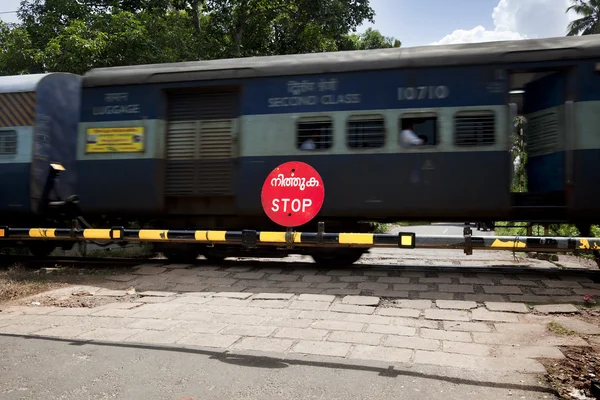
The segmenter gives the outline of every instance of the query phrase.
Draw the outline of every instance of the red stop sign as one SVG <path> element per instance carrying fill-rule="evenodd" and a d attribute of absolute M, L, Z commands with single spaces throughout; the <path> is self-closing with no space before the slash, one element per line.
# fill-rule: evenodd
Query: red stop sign
<path fill-rule="evenodd" d="M 307 223 L 315 217 L 321 209 L 324 199 L 324 187 L 322 179 L 316 170 L 306 163 L 298 162 L 287 162 L 274 169 L 267 177 L 262 187 L 261 198 L 263 209 L 267 215 L 273 222 L 286 227 L 296 227 Z"/>

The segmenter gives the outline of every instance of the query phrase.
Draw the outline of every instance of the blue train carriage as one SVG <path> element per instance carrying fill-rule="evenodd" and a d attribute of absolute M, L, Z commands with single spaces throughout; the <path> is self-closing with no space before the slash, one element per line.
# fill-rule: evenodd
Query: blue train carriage
<path fill-rule="evenodd" d="M 78 152 L 81 202 L 89 213 L 100 216 L 154 219 L 156 226 L 175 228 L 242 229 L 278 229 L 264 216 L 259 195 L 265 176 L 280 163 L 292 160 L 305 161 L 317 169 L 325 182 L 326 200 L 318 219 L 299 229 L 314 230 L 317 221 L 325 221 L 329 231 L 359 231 L 357 220 L 503 220 L 536 212 L 550 219 L 547 197 L 535 203 L 537 192 L 516 199 L 510 192 L 512 174 L 511 147 L 512 120 L 531 100 L 516 99 L 523 107 L 512 106 L 511 91 L 531 81 L 531 70 L 577 63 L 580 56 L 595 57 L 599 47 L 590 38 L 557 38 L 540 40 L 235 59 L 98 69 L 90 71 L 84 78 L 84 93 Z M 407 147 L 400 142 L 400 132 L 410 124 L 426 142 L 423 146 Z M 553 169 L 538 168 L 538 173 L 553 181 L 559 179 Z M 309 139 L 316 145 L 307 149 L 302 144 Z M 136 133 L 144 144 L 132 145 Z M 554 87 L 548 87 L 549 94 L 556 95 Z M 348 257 L 360 257 L 361 249 Z"/>
<path fill-rule="evenodd" d="M 600 186 L 594 181 L 595 172 L 600 166 L 600 136 L 597 132 L 599 117 L 600 81 L 597 74 L 597 63 L 600 56 L 600 42 L 594 37 L 563 38 L 564 48 L 547 48 L 535 55 L 529 63 L 519 63 L 511 66 L 510 74 L 520 113 L 525 117 L 524 136 L 528 160 L 526 167 L 528 183 L 527 192 L 515 194 L 513 219 L 548 222 L 564 222 L 575 223 L 583 236 L 589 236 L 591 224 L 600 222 L 600 208 L 597 200 L 600 195 Z"/>
<path fill-rule="evenodd" d="M 76 165 L 77 128 L 79 117 L 81 82 L 81 76 L 65 73 L 42 74 L 11 76 L 0 76 L 0 177 L 0 224 L 14 227 L 63 226 L 69 222 L 64 219 L 67 202 L 76 200 L 75 186 L 77 178 Z M 58 242 L 42 241 L 30 242 L 29 249 L 37 255 L 49 254 L 56 246 Z M 2 242 L 8 246 L 15 243 Z"/>

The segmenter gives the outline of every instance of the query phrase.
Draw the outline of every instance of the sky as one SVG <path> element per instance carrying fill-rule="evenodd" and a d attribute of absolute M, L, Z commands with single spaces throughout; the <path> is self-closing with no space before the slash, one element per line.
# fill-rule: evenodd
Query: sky
<path fill-rule="evenodd" d="M 375 22 L 362 25 L 358 30 L 361 32 L 370 27 L 377 29 L 386 36 L 393 36 L 401 41 L 403 47 L 444 44 L 466 43 L 565 36 L 568 23 L 577 16 L 564 13 L 572 0 L 396 0 L 370 0 L 371 7 L 375 10 Z M 0 0 L 0 12 L 17 10 L 21 0 Z M 0 18 L 7 22 L 17 22 L 16 14 L 0 14 Z"/>

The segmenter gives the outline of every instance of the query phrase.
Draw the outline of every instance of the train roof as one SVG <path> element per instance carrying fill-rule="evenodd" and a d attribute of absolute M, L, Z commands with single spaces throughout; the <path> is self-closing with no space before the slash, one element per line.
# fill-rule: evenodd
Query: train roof
<path fill-rule="evenodd" d="M 346 72 L 365 70 L 379 70 L 397 68 L 406 68 L 513 63 L 600 57 L 600 41 L 597 35 L 565 37 L 477 43 L 352 51 L 324 52 L 303 54 L 239 58 L 102 68 L 92 69 L 84 75 L 83 87 L 152 83 L 226 79 Z"/>
<path fill-rule="evenodd" d="M 0 76 L 0 93 L 7 93 L 28 92 L 35 91 L 40 81 L 44 78 L 51 74 L 29 74 L 23 75 Z"/>
<path fill-rule="evenodd" d="M 0 93 L 8 93 L 31 92 L 36 91 L 41 82 L 47 77 L 57 75 L 65 75 L 78 76 L 74 74 L 59 72 L 53 72 L 49 73 L 32 74 L 0 76 Z"/>

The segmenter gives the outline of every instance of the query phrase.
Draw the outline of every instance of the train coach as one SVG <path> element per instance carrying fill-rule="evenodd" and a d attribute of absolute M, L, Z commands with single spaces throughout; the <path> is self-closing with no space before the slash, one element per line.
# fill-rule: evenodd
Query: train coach
<path fill-rule="evenodd" d="M 233 59 L 95 69 L 84 75 L 77 158 L 78 188 L 82 209 L 88 217 L 149 219 L 164 229 L 276 229 L 261 208 L 261 187 L 268 173 L 279 164 L 291 160 L 307 162 L 320 173 L 326 188 L 326 199 L 318 217 L 331 231 L 363 231 L 357 220 L 501 220 L 573 222 L 583 227 L 600 220 L 599 187 L 594 177 L 600 164 L 600 80 L 597 73 L 600 45 L 595 37 L 569 37 L 534 40 Z M 528 193 L 511 193 L 511 139 L 516 115 L 526 116 Z M 400 132 L 410 126 L 425 142 L 419 146 L 404 146 Z M 218 257 L 215 249 L 189 249 L 189 257 L 199 254 Z M 364 250 L 350 250 L 334 256 L 356 260 Z M 327 261 L 333 254 L 314 249 L 313 258 Z M 183 249 L 162 248 L 166 255 L 182 254 Z"/>
<path fill-rule="evenodd" d="M 1 224 L 17 227 L 48 226 L 62 226 L 70 221 L 65 216 L 69 204 L 76 203 L 75 189 L 77 176 L 76 169 L 77 130 L 79 119 L 81 84 L 81 76 L 65 73 L 40 74 L 0 77 L 0 218 Z M 29 242 L 29 248 L 35 255 L 45 255 L 51 252 L 57 244 L 70 244 L 42 242 Z"/>

